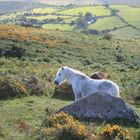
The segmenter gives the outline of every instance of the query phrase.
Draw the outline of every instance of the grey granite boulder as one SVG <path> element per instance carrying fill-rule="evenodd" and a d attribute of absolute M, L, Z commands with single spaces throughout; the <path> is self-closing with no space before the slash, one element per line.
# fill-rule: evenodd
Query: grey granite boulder
<path fill-rule="evenodd" d="M 119 119 L 124 120 L 137 121 L 139 120 L 139 116 L 136 113 L 129 105 L 125 103 L 123 99 L 116 97 L 114 97 L 105 93 L 99 92 L 97 92 L 77 101 L 76 101 L 69 105 L 64 107 L 57 112 L 59 112 L 63 111 L 82 120 L 83 119 L 88 118 L 93 119 L 110 120 Z"/>

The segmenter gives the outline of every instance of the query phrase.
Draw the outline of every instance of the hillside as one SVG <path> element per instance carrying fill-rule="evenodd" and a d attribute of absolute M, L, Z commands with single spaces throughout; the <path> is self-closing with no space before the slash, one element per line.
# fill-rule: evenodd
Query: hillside
<path fill-rule="evenodd" d="M 54 78 L 59 66 L 66 65 L 78 70 L 82 71 L 88 75 L 96 71 L 100 71 L 106 75 L 110 79 L 116 82 L 120 87 L 121 92 L 120 94 L 123 99 L 134 107 L 140 116 L 140 106 L 139 99 L 140 81 L 139 77 L 140 71 L 140 47 L 139 49 L 140 39 L 120 39 L 108 36 L 109 35 L 101 36 L 96 36 L 79 33 L 55 30 L 49 30 L 37 28 L 17 26 L 13 25 L 4 25 L 0 24 L 0 65 L 1 63 L 0 72 L 0 118 L 1 122 L 0 127 L 0 138 L 5 140 L 9 139 L 28 140 L 35 140 L 33 133 L 29 128 L 34 128 L 33 130 L 40 128 L 45 115 L 53 110 L 55 111 L 62 107 L 71 103 L 73 98 L 69 98 L 68 93 L 73 94 L 68 90 L 70 90 L 66 85 L 58 90 L 53 83 Z M 135 140 L 139 140 L 139 124 L 135 124 L 131 123 L 123 124 L 120 121 L 119 125 L 131 131 Z M 19 91 L 25 91 L 30 94 L 26 98 L 24 92 L 20 99 L 16 94 L 11 100 L 9 96 L 6 97 L 9 88 L 11 88 L 13 92 L 12 96 Z M 105 122 L 103 124 L 96 122 L 90 125 L 89 121 L 86 124 L 96 135 L 100 128 Z M 42 137 L 38 131 L 38 137 Z M 3 84 L 7 87 L 5 90 Z M 66 94 L 65 98 L 61 97 Z M 57 94 L 57 96 L 53 95 Z"/>
<path fill-rule="evenodd" d="M 85 0 L 87 1 L 83 0 L 36 0 L 36 2 L 40 2 L 54 5 L 64 5 L 73 4 L 80 5 L 95 4 L 106 4 L 104 5 L 109 4 L 118 4 L 122 5 L 123 4 L 127 5 L 140 6 L 140 1 L 138 0 Z"/>
<path fill-rule="evenodd" d="M 9 13 L 13 13 L 14 12 L 26 10 L 40 6 L 42 4 L 37 4 L 31 1 L 24 1 L 26 0 L 22 1 L 14 0 L 16 1 L 12 0 L 14 1 L 6 0 L 8 1 L 0 0 L 0 15 L 6 14 Z"/>

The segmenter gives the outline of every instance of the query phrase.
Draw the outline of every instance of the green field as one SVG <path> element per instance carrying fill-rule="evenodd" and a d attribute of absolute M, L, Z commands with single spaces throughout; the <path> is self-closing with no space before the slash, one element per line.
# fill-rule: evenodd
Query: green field
<path fill-rule="evenodd" d="M 54 30 L 58 29 L 64 31 L 65 30 L 70 31 L 74 29 L 74 27 L 67 24 L 46 24 L 42 26 L 43 28 L 48 29 Z"/>
<path fill-rule="evenodd" d="M 113 35 L 124 37 L 133 37 L 131 38 L 139 37 L 140 36 L 140 32 L 136 30 L 131 27 L 123 27 L 125 28 L 121 28 L 116 30 L 112 32 L 113 31 L 109 32 Z"/>
<path fill-rule="evenodd" d="M 140 13 L 139 15 L 140 11 L 140 8 L 133 7 L 133 8 L 129 6 L 125 5 L 119 6 L 121 5 L 110 5 L 112 6 L 108 6 L 114 9 L 119 10 L 118 13 L 122 18 L 130 24 L 131 24 L 137 27 L 138 28 L 140 28 Z"/>
<path fill-rule="evenodd" d="M 43 97 L 26 97 L 21 100 L 22 99 L 17 99 L 5 101 L 0 101 L 0 105 L 2 105 L 0 112 L 1 124 L 1 126 L 4 132 L 3 133 L 7 135 L 6 138 L 2 138 L 0 135 L 0 139 L 7 140 L 5 139 L 21 140 L 25 139 L 27 140 L 31 140 L 35 139 L 28 136 L 29 135 L 24 135 L 24 133 L 21 133 L 17 131 L 17 128 L 18 122 L 23 121 L 23 123 L 26 119 L 26 123 L 27 123 L 32 126 L 36 127 L 40 125 L 41 125 L 41 120 L 40 120 L 45 112 L 44 111 L 47 107 L 49 108 L 53 106 L 55 109 L 59 109 L 59 108 L 64 106 L 70 103 L 71 102 L 65 101 L 63 101 L 56 99 L 47 98 L 42 96 Z M 16 109 L 17 111 L 17 112 L 15 111 Z M 5 123 L 6 122 L 8 123 Z"/>
<path fill-rule="evenodd" d="M 109 12 L 111 11 L 106 8 L 107 7 L 101 6 L 84 6 L 86 7 L 81 7 L 69 9 L 63 10 L 59 12 L 57 12 L 57 14 L 70 15 L 79 15 L 77 14 L 81 13 L 85 14 L 86 12 L 90 12 L 94 15 L 99 16 L 106 16 L 112 14 Z"/>
<path fill-rule="evenodd" d="M 37 8 L 32 10 L 33 13 L 38 14 L 42 13 L 43 14 L 47 14 L 45 13 L 50 14 L 56 11 L 56 9 L 49 7 L 51 8 L 48 7 L 46 8 Z"/>
<path fill-rule="evenodd" d="M 44 16 L 36 16 L 32 17 L 34 16 L 29 16 L 28 19 L 35 19 L 40 21 L 48 19 L 54 19 L 61 18 L 66 19 L 72 17 L 70 16 L 63 16 L 51 15 L 48 15 Z"/>
<path fill-rule="evenodd" d="M 118 17 L 107 17 L 109 18 L 105 18 L 97 20 L 96 23 L 89 25 L 89 27 L 87 28 L 92 29 L 101 30 L 112 29 L 120 27 L 127 25 L 121 21 Z"/>

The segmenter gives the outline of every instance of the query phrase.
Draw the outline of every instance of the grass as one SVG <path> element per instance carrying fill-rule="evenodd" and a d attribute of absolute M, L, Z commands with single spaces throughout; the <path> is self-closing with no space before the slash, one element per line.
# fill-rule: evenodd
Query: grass
<path fill-rule="evenodd" d="M 64 31 L 65 30 L 66 31 L 70 31 L 74 29 L 74 27 L 67 24 L 44 24 L 42 27 L 46 29 L 56 30 L 57 29 Z"/>
<path fill-rule="evenodd" d="M 84 7 L 80 7 L 76 8 L 68 9 L 58 12 L 57 13 L 57 14 L 70 15 L 77 15 L 80 13 L 86 14 L 84 13 L 90 12 L 94 15 L 99 16 L 106 16 L 111 14 L 110 11 L 110 10 L 103 6 L 94 6 L 96 7 L 92 6 L 88 6 Z"/>
<path fill-rule="evenodd" d="M 29 16 L 28 19 L 35 19 L 40 21 L 48 19 L 54 19 L 61 18 L 66 19 L 72 17 L 70 16 L 64 16 L 50 15 L 46 15 L 44 16 Z"/>
<path fill-rule="evenodd" d="M 51 14 L 56 11 L 56 9 L 51 7 L 46 7 L 48 8 L 34 8 L 32 11 L 32 13 L 37 14 Z"/>
<path fill-rule="evenodd" d="M 4 101 L 0 101 L 1 108 L 0 113 L 1 125 L 0 125 L 6 134 L 4 139 L 16 139 L 22 140 L 25 138 L 29 138 L 29 137 L 23 134 L 18 132 L 16 129 L 16 124 L 18 121 L 22 121 L 27 123 L 27 124 L 31 126 L 38 127 L 42 122 L 43 115 L 45 115 L 45 110 L 47 107 L 50 108 L 53 106 L 53 107 L 56 110 L 70 103 L 69 101 L 63 101 L 55 99 L 52 99 L 48 97 L 33 97 L 29 96 L 31 97 L 25 97 L 21 99 L 17 99 Z M 18 111 L 15 111 L 16 110 Z"/>
<path fill-rule="evenodd" d="M 140 32 L 135 29 L 131 27 L 123 27 L 125 28 L 121 28 L 116 30 L 112 32 L 110 32 L 111 34 L 117 36 L 121 36 L 125 38 L 125 37 L 128 38 L 134 38 L 132 37 L 137 38 L 139 38 L 140 34 Z M 130 35 L 130 33 L 131 33 L 131 34 Z"/>
<path fill-rule="evenodd" d="M 72 21 L 76 21 L 77 19 L 77 17 L 72 17 L 74 16 L 64 19 L 65 23 L 71 23 Z"/>
<path fill-rule="evenodd" d="M 52 97 L 55 91 L 55 86 L 53 83 L 54 78 L 57 71 L 60 66 L 65 65 L 69 66 L 75 69 L 82 71 L 88 75 L 89 75 L 95 71 L 101 71 L 120 86 L 121 92 L 120 94 L 122 98 L 132 106 L 134 107 L 138 114 L 140 114 L 140 106 L 139 101 L 134 99 L 139 98 L 139 90 L 140 56 L 139 39 L 131 39 L 112 38 L 109 40 L 103 36 L 94 36 L 83 34 L 78 32 L 74 33 L 65 31 L 40 29 L 28 27 L 24 27 L 12 25 L 0 25 L 0 50 L 4 49 L 5 50 L 9 49 L 15 46 L 26 49 L 25 55 L 19 59 L 11 57 L 5 57 L 3 53 L 0 53 L 0 76 L 4 76 L 13 81 L 21 81 L 25 78 L 34 76 L 45 83 L 46 87 L 45 94 L 41 96 L 30 96 L 22 98 L 15 98 L 4 100 L 0 100 L 0 118 L 1 122 L 0 127 L 0 133 L 3 133 L 1 138 L 5 140 L 9 139 L 18 140 L 28 139 L 30 140 L 35 139 L 30 137 L 30 134 L 20 133 L 17 127 L 17 123 L 19 120 L 24 122 L 32 127 L 39 128 L 45 114 L 45 108 L 50 107 L 56 110 L 66 105 L 71 103 L 72 101 L 61 98 Z M 125 125 L 122 127 L 130 129 L 135 137 L 137 137 L 139 129 L 134 126 L 134 123 L 129 125 Z M 97 131 L 100 127 L 101 123 L 95 123 Z M 123 58 L 121 62 L 118 58 Z M 86 124 L 90 126 L 90 123 Z M 62 97 L 61 93 L 59 96 Z"/>
<path fill-rule="evenodd" d="M 5 14 L 7 15 L 0 16 L 0 20 L 9 19 L 13 19 L 17 17 L 18 16 L 19 16 L 23 15 L 26 11 L 22 12 L 20 12 L 9 14 Z"/>
<path fill-rule="evenodd" d="M 111 30 L 115 28 L 121 27 L 126 25 L 126 24 L 122 22 L 119 18 L 114 16 L 115 17 L 111 17 L 100 19 L 97 20 L 96 23 L 89 25 L 89 27 L 87 28 L 91 29 L 102 30 L 111 29 Z"/>
<path fill-rule="evenodd" d="M 140 13 L 139 15 L 140 11 L 140 8 L 130 8 L 126 9 L 124 11 L 124 9 L 119 12 L 119 15 L 126 21 L 130 24 L 135 26 L 140 29 Z"/>
<path fill-rule="evenodd" d="M 130 6 L 126 5 L 110 5 L 108 6 L 114 9 L 119 10 L 130 8 Z"/>
<path fill-rule="evenodd" d="M 118 13 L 122 18 L 130 24 L 134 26 L 135 26 L 140 29 L 140 13 L 139 15 L 140 11 L 140 8 L 128 6 L 129 5 L 111 5 L 110 7 L 114 9 L 119 10 Z"/>

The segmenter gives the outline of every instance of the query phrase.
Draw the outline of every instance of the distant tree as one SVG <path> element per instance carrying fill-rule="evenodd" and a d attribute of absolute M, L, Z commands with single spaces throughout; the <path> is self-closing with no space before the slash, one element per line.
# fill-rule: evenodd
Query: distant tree
<path fill-rule="evenodd" d="M 114 9 L 113 8 L 111 12 L 112 16 L 116 16 L 116 13 L 120 11 L 115 9 Z"/>
<path fill-rule="evenodd" d="M 83 13 L 81 12 L 79 12 L 78 15 L 79 17 L 83 17 Z"/>
<path fill-rule="evenodd" d="M 76 24 L 76 21 L 72 20 L 70 24 L 72 26 Z"/>
<path fill-rule="evenodd" d="M 22 15 L 27 16 L 32 16 L 32 13 L 30 12 L 31 13 L 27 12 Z"/>
<path fill-rule="evenodd" d="M 93 14 L 89 12 L 88 11 L 85 15 L 85 19 L 87 20 L 91 20 L 93 18 Z"/>
<path fill-rule="evenodd" d="M 83 17 L 81 17 L 77 19 L 77 25 L 79 26 L 86 27 L 87 26 L 87 22 L 85 21 Z"/>
<path fill-rule="evenodd" d="M 14 45 L 12 46 L 10 47 L 12 48 L 8 48 L 4 50 L 3 51 L 3 55 L 7 57 L 16 57 L 20 59 L 21 57 L 25 55 L 26 50 L 22 48 L 18 47 Z"/>
<path fill-rule="evenodd" d="M 59 17 L 58 16 L 56 20 L 59 22 L 62 22 L 63 20 L 63 18 Z"/>

